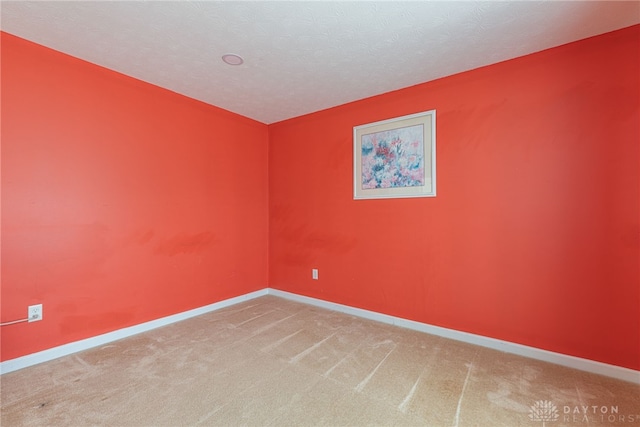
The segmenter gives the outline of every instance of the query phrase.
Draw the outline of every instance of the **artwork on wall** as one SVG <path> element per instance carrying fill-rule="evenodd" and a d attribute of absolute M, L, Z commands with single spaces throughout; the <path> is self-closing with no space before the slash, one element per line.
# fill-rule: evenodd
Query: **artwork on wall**
<path fill-rule="evenodd" d="M 354 127 L 354 199 L 400 198 L 415 197 L 435 197 L 436 190 L 435 110 L 424 112 L 358 126 Z"/>

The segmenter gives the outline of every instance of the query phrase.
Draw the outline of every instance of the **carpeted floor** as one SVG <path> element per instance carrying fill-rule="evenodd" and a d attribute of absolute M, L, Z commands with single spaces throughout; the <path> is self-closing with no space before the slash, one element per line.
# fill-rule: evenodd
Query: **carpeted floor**
<path fill-rule="evenodd" d="M 382 324 L 270 296 L 260 298 L 90 350 L 1 376 L 1 426 L 170 426 L 217 425 L 298 426 L 311 425 L 350 426 L 372 425 L 445 426 L 519 426 L 640 425 L 640 386 L 629 383 Z"/>

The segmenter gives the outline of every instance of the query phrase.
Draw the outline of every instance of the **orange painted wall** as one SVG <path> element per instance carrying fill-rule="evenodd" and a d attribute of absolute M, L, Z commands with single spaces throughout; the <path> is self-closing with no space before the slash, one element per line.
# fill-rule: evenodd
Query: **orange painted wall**
<path fill-rule="evenodd" d="M 2 129 L 2 321 L 24 318 L 29 304 L 44 303 L 44 322 L 2 327 L 2 361 L 198 307 L 268 286 L 268 129 L 265 125 L 39 46 L 2 32 Z"/>
<path fill-rule="evenodd" d="M 505 62 L 271 125 L 269 131 L 270 287 L 436 325 L 640 370 L 639 183 L 640 101 L 640 25 Z M 353 201 L 352 193 L 352 126 L 433 109 L 437 109 L 437 198 Z M 311 281 L 311 268 L 319 268 L 319 281 Z"/>
<path fill-rule="evenodd" d="M 2 322 L 25 316 L 27 304 L 44 303 L 46 321 L 1 328 L 1 361 L 129 326 L 270 286 L 276 288 L 438 325 L 640 370 L 639 171 L 640 25 L 525 57 L 268 126 L 2 33 L 1 121 L 2 157 Z M 352 126 L 430 109 L 437 109 L 438 194 L 437 198 L 358 201 L 352 199 Z M 312 281 L 310 268 L 320 268 L 320 281 Z"/>

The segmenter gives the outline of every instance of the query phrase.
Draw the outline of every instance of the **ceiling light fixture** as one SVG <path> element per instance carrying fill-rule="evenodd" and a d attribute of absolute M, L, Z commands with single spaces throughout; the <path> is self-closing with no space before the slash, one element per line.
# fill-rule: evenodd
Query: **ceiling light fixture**
<path fill-rule="evenodd" d="M 244 61 L 243 58 L 238 55 L 229 53 L 222 56 L 222 60 L 226 63 L 230 65 L 234 65 L 235 66 L 243 64 Z"/>

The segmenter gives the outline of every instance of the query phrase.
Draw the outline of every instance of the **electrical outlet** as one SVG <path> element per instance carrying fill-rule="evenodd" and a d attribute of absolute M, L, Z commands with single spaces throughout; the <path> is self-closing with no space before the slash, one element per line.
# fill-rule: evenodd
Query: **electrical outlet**
<path fill-rule="evenodd" d="M 42 304 L 38 304 L 36 305 L 32 305 L 28 307 L 28 322 L 30 322 L 39 321 L 43 319 L 43 308 Z"/>
<path fill-rule="evenodd" d="M 318 269 L 312 269 L 312 279 L 314 280 L 318 280 Z"/>

